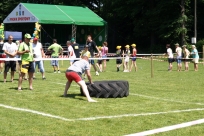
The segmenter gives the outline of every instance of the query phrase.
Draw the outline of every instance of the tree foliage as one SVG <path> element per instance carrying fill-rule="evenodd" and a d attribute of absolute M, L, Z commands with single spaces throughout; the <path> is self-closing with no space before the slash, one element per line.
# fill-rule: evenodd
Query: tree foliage
<path fill-rule="evenodd" d="M 124 45 L 129 44 L 136 43 L 138 48 L 142 51 L 146 52 L 147 50 L 154 51 L 154 49 L 162 49 L 168 43 L 172 44 L 178 42 L 182 44 L 186 42 L 190 44 L 190 40 L 194 35 L 194 1 L 186 0 L 172 0 L 168 1 L 164 0 L 113 0 L 115 1 L 107 0 L 8 0 L 4 0 L 0 5 L 0 22 L 2 22 L 5 17 L 21 2 L 37 3 L 44 4 L 55 4 L 79 6 L 86 6 L 88 7 L 108 22 L 108 39 L 110 50 L 114 50 L 116 45 Z M 203 16 L 204 12 L 202 8 L 204 5 L 204 0 L 197 0 L 197 35 L 197 39 L 203 39 L 204 33 L 204 26 L 202 25 L 204 22 Z"/>

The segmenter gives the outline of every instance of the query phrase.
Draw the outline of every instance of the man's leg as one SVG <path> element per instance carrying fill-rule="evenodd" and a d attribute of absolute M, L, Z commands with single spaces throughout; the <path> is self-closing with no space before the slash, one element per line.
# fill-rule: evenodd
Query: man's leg
<path fill-rule="evenodd" d="M 18 88 L 18 90 L 21 90 L 22 88 L 21 89 L 23 77 L 25 76 L 25 73 L 20 72 L 22 73 L 20 74 L 19 75 Z"/>
<path fill-rule="evenodd" d="M 88 100 L 88 102 L 97 102 L 97 101 L 92 99 L 89 94 L 87 87 L 87 86 L 83 80 L 80 81 L 76 83 L 82 88 L 83 92 L 87 98 Z"/>
<path fill-rule="evenodd" d="M 67 81 L 65 86 L 64 93 L 64 97 L 68 96 L 67 95 L 67 92 L 70 87 L 71 83 L 70 81 Z"/>
<path fill-rule="evenodd" d="M 29 86 L 30 90 L 33 90 L 32 84 L 33 80 L 33 72 L 29 72 L 28 74 L 29 78 Z"/>
<path fill-rule="evenodd" d="M 4 83 L 6 83 L 7 73 L 9 71 L 10 67 L 10 62 L 9 61 L 5 61 L 4 75 Z"/>
<path fill-rule="evenodd" d="M 39 60 L 39 65 L 38 63 L 39 69 L 42 75 L 42 79 L 46 79 L 45 76 L 44 71 L 45 73 L 44 67 L 42 59 L 40 62 Z"/>

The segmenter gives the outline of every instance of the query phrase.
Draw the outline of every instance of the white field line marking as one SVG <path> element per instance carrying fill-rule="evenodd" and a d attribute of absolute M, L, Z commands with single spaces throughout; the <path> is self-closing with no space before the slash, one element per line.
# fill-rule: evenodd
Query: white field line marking
<path fill-rule="evenodd" d="M 180 101 L 169 99 L 165 99 L 156 97 L 150 96 L 139 94 L 130 93 L 130 95 L 133 95 L 147 98 L 154 99 L 162 101 L 166 101 L 178 103 L 189 104 L 203 105 L 204 105 L 203 103 L 196 103 L 188 102 Z"/>
<path fill-rule="evenodd" d="M 27 112 L 40 115 L 48 117 L 53 118 L 59 119 L 65 121 L 73 121 L 75 120 L 65 118 L 58 116 L 53 115 L 41 112 L 32 110 L 22 108 L 14 107 L 2 104 L 0 104 L 0 107 L 3 107 L 9 109 L 20 111 Z"/>
<path fill-rule="evenodd" d="M 106 119 L 120 118 L 125 117 L 130 117 L 145 116 L 158 115 L 163 114 L 178 113 L 187 112 L 200 111 L 204 111 L 204 108 L 189 109 L 183 110 L 178 110 L 163 112 L 157 112 L 149 113 L 133 114 L 127 114 L 111 116 L 104 116 L 83 118 L 69 119 L 62 117 L 54 115 L 48 114 L 46 113 L 33 110 L 21 108 L 9 106 L 8 105 L 0 104 L 0 108 L 1 107 L 14 110 L 26 112 L 35 114 L 47 117 L 59 119 L 65 121 L 87 121 L 91 120 Z"/>
<path fill-rule="evenodd" d="M 126 136 L 145 136 L 154 134 L 158 133 L 165 132 L 173 130 L 182 128 L 186 127 L 190 127 L 191 126 L 200 124 L 204 123 L 204 119 L 201 119 L 197 120 L 189 122 L 179 124 L 170 126 L 168 126 L 160 128 L 147 131 L 137 133 L 133 134 L 125 135 Z"/>

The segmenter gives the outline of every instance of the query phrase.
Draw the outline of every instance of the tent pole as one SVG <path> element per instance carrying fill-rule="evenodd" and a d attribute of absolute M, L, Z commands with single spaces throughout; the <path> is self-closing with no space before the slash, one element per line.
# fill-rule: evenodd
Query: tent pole
<path fill-rule="evenodd" d="M 76 30 L 77 28 L 75 24 L 72 24 L 72 37 L 70 37 L 75 39 L 75 43 L 76 41 Z"/>

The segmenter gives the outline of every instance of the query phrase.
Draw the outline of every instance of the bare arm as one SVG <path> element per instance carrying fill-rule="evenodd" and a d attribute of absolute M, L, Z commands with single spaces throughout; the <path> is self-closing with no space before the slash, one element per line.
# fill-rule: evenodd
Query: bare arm
<path fill-rule="evenodd" d="M 90 70 L 86 70 L 86 72 L 88 79 L 91 84 L 93 84 L 91 77 Z"/>

